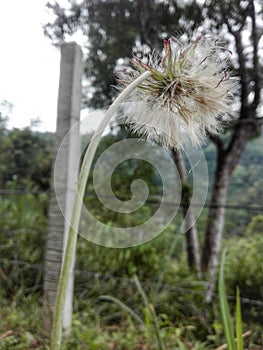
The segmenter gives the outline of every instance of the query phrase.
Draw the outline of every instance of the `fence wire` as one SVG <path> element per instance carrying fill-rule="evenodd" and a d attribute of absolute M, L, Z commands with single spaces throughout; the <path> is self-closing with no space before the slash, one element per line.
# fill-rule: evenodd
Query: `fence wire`
<path fill-rule="evenodd" d="M 237 204 L 239 205 L 234 204 L 216 205 L 212 203 L 204 203 L 206 204 L 198 203 L 191 203 L 191 206 L 195 207 L 214 208 L 222 208 L 234 210 L 245 210 L 253 212 L 263 212 L 263 206 L 246 204 Z M 51 194 L 56 195 L 50 191 L 32 190 L 26 189 L 16 190 L 12 190 L 0 189 L 0 195 L 25 195 L 30 194 L 32 195 L 47 194 L 49 197 Z M 176 206 L 180 205 L 182 207 L 188 207 L 188 204 L 181 202 L 180 203 L 176 202 L 163 202 L 164 205 L 171 206 Z M 161 204 L 161 199 L 155 197 L 154 199 L 147 199 L 147 203 L 156 205 Z M 96 198 L 96 195 L 93 193 L 87 193 L 85 198 Z M 102 195 L 100 197 L 105 199 L 112 198 L 112 196 Z M 130 199 L 130 197 L 121 197 L 120 200 L 126 201 Z"/>
<path fill-rule="evenodd" d="M 135 285 L 135 281 L 131 278 L 118 276 L 111 274 L 104 274 L 92 271 L 75 269 L 75 276 L 77 277 L 81 276 L 89 280 L 92 279 L 101 283 L 108 283 L 108 281 L 113 280 L 119 283 L 123 283 L 127 285 Z M 149 281 L 139 281 L 145 289 L 152 288 L 158 289 L 160 291 L 167 291 L 171 292 L 184 294 L 189 293 L 189 294 L 203 296 L 205 291 L 199 290 L 174 286 L 167 284 L 160 283 Z M 9 260 L 8 263 L 16 266 L 27 267 L 34 270 L 40 270 L 44 272 L 44 264 L 32 264 L 24 261 L 14 260 Z M 257 306 L 263 308 L 263 301 L 251 299 L 244 297 L 240 298 L 242 304 L 246 305 Z M 236 301 L 236 296 L 228 296 L 228 301 Z M 218 293 L 213 293 L 214 298 L 219 298 Z M 0 258 L 0 263 L 6 262 L 6 260 Z M 75 287 L 80 287 L 81 283 L 79 286 L 76 285 Z"/>

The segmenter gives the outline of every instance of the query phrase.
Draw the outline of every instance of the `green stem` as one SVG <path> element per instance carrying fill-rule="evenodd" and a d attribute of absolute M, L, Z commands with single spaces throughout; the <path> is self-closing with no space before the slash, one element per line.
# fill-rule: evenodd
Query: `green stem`
<path fill-rule="evenodd" d="M 129 85 L 123 91 L 116 99 L 109 108 L 105 116 L 91 140 L 84 157 L 80 172 L 78 183 L 78 192 L 76 193 L 69 231 L 59 280 L 54 312 L 50 348 L 52 350 L 60 350 L 61 346 L 62 330 L 63 315 L 66 293 L 67 283 L 74 256 L 80 218 L 84 195 L 87 181 L 92 162 L 103 132 L 112 116 L 118 109 L 120 105 L 136 87 L 149 77 L 152 73 L 146 71 Z"/>

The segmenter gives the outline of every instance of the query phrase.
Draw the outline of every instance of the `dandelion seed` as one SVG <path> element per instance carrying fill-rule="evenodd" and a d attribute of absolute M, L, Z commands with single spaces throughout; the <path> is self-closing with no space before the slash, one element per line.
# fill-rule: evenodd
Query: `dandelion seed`
<path fill-rule="evenodd" d="M 124 118 L 134 132 L 158 143 L 163 146 L 177 149 L 183 147 L 184 139 L 189 139 L 194 143 L 200 143 L 208 133 L 216 134 L 221 130 L 223 123 L 230 119 L 229 112 L 234 90 L 237 84 L 237 79 L 228 75 L 227 68 L 227 63 L 230 52 L 211 39 L 205 38 L 200 38 L 191 43 L 183 44 L 173 38 L 164 41 L 164 54 L 153 54 L 148 57 L 146 63 L 136 57 L 132 60 L 133 67 L 127 72 L 119 74 L 119 89 L 122 90 L 141 74 L 146 71 L 151 71 L 151 76 L 140 85 L 130 96 L 128 102 L 124 108 Z"/>

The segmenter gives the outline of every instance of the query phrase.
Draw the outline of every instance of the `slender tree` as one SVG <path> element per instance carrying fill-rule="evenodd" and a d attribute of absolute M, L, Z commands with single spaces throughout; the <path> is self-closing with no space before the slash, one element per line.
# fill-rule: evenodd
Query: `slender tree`
<path fill-rule="evenodd" d="M 180 150 L 175 149 L 171 149 L 171 153 L 178 170 L 182 185 L 182 195 L 181 206 L 183 215 L 186 219 L 186 225 L 189 229 L 185 233 L 186 249 L 189 268 L 193 271 L 200 272 L 201 267 L 200 264 L 200 252 L 197 228 L 195 222 L 193 225 L 193 214 L 190 205 L 191 193 L 192 195 L 191 186 L 189 183 L 188 175 L 184 159 Z M 154 50 L 158 51 L 160 44 L 158 38 L 158 34 L 160 34 L 159 24 L 164 17 L 158 18 L 157 14 L 156 3 L 154 0 L 149 0 L 145 1 L 137 1 L 137 9 L 139 22 L 140 36 L 142 42 L 147 44 L 152 51 Z M 178 17 L 176 24 L 183 16 L 183 12 L 179 11 L 177 3 L 174 1 L 170 11 L 176 13 Z M 200 7 L 194 3 L 191 6 L 195 17 L 200 18 Z M 185 20 L 185 24 L 190 22 L 191 18 L 191 17 Z M 197 25 L 198 21 L 194 23 Z M 188 211 L 188 215 L 186 215 Z"/>
<path fill-rule="evenodd" d="M 207 1 L 204 14 L 206 14 L 210 20 L 211 29 L 223 34 L 227 30 L 230 35 L 231 45 L 234 50 L 233 64 L 240 78 L 240 92 L 237 98 L 237 118 L 234 126 L 227 134 L 228 137 L 210 137 L 216 148 L 217 154 L 216 167 L 214 177 L 214 181 L 211 198 L 211 205 L 209 209 L 206 233 L 202 256 L 202 265 L 204 270 L 209 270 L 210 276 L 210 282 L 206 297 L 207 301 L 211 301 L 213 293 L 217 269 L 219 261 L 224 225 L 225 209 L 227 198 L 228 187 L 233 173 L 240 160 L 242 155 L 249 140 L 257 134 L 259 125 L 261 121 L 259 114 L 260 98 L 262 90 L 262 61 L 259 57 L 259 44 L 263 33 L 257 23 L 257 17 L 262 15 L 262 3 L 255 0 L 243 1 L 239 0 L 233 1 Z"/>

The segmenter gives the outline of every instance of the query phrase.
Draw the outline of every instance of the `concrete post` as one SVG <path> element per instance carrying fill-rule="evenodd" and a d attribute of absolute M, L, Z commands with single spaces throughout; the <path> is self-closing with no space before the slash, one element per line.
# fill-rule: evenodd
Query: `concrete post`
<path fill-rule="evenodd" d="M 54 149 L 53 176 L 53 180 L 51 186 L 51 195 L 49 208 L 48 229 L 44 277 L 44 316 L 43 325 L 45 330 L 50 331 L 52 323 L 57 287 L 63 256 L 64 248 L 68 232 L 68 221 L 70 220 L 73 204 L 77 179 L 77 174 L 76 170 L 80 156 L 80 140 L 79 129 L 75 128 L 70 134 L 66 142 L 62 142 L 64 138 L 73 125 L 79 122 L 80 118 L 81 90 L 82 60 L 82 53 L 80 48 L 75 42 L 61 44 L 61 51 L 60 75 L 58 101 L 57 118 L 57 124 Z M 72 308 L 72 304 L 74 284 L 74 266 L 72 266 L 71 274 L 68 283 L 63 322 L 63 326 L 66 334 L 69 334 L 71 330 Z M 56 166 L 56 195 L 54 185 L 54 168 Z M 62 214 L 58 205 L 58 201 L 61 205 L 66 218 Z M 58 151 L 60 147 L 60 156 L 56 161 L 56 156 Z"/>

